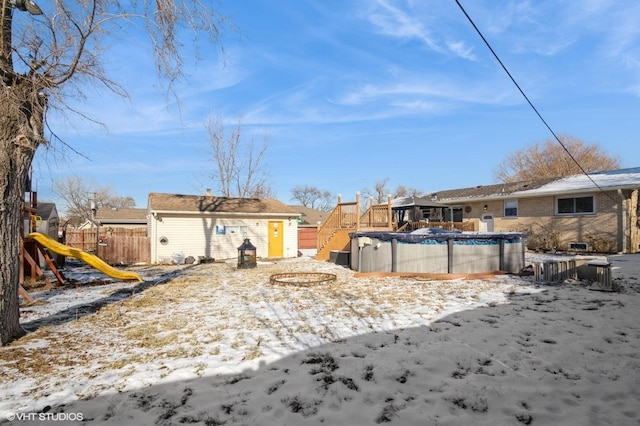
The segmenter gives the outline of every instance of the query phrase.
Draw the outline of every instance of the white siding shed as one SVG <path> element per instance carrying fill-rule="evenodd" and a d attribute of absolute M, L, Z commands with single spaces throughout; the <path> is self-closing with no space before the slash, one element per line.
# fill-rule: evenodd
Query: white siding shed
<path fill-rule="evenodd" d="M 270 199 L 253 199 L 173 194 L 151 193 L 148 201 L 149 233 L 151 248 L 151 263 L 165 263 L 181 257 L 228 259 L 237 257 L 237 249 L 247 237 L 256 248 L 258 258 L 285 258 L 298 256 L 298 219 L 300 214 L 290 207 L 279 201 Z"/>

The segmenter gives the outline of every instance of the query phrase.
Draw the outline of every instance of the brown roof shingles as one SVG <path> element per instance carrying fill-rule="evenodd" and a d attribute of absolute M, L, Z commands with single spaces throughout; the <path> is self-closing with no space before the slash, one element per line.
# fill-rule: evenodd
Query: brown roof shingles
<path fill-rule="evenodd" d="M 96 215 L 96 219 L 101 220 L 135 220 L 143 222 L 146 222 L 147 210 L 140 208 L 113 208 L 103 207 L 105 208 L 98 209 Z"/>
<path fill-rule="evenodd" d="M 516 192 L 538 188 L 558 178 L 551 178 L 549 179 L 544 179 L 487 185 L 482 185 L 474 187 L 440 191 L 429 194 L 434 201 L 442 201 L 466 199 L 479 198 L 485 198 L 495 196 L 507 196 Z"/>
<path fill-rule="evenodd" d="M 297 212 L 301 214 L 302 224 L 307 224 L 317 226 L 318 222 L 323 223 L 331 212 L 322 211 L 304 206 L 300 205 L 291 205 L 290 207 Z"/>
<path fill-rule="evenodd" d="M 213 213 L 267 213 L 290 214 L 297 217 L 300 213 L 278 200 L 270 199 L 242 198 L 235 198 L 176 194 L 156 193 L 150 193 L 148 203 L 150 211 L 171 211 L 190 212 Z"/>

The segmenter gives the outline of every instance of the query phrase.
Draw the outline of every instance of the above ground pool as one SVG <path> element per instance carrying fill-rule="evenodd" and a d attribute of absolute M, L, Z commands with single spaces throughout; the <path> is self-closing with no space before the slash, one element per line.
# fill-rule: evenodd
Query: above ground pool
<path fill-rule="evenodd" d="M 510 273 L 517 273 L 524 267 L 525 259 L 526 233 L 458 232 L 427 228 L 411 232 L 356 232 L 350 234 L 351 239 L 350 268 L 360 272 L 406 272 L 429 273 L 478 273 L 498 270 Z"/>

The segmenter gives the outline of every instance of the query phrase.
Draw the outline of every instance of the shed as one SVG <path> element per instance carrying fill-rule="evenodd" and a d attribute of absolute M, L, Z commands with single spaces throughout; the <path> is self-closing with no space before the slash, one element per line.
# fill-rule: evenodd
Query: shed
<path fill-rule="evenodd" d="M 192 195 L 157 193 L 150 193 L 148 200 L 148 225 L 151 248 L 151 263 L 162 263 L 170 260 L 176 256 L 211 259 L 228 259 L 237 257 L 237 249 L 243 242 L 248 237 L 257 250 L 256 255 L 260 258 L 281 258 L 298 257 L 298 219 L 301 213 L 277 200 L 269 199 L 220 197 L 208 195 Z"/>

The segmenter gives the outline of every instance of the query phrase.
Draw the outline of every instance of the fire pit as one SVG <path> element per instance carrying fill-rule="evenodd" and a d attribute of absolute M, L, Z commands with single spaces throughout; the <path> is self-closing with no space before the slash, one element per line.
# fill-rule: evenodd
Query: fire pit
<path fill-rule="evenodd" d="M 307 286 L 318 285 L 332 282 L 336 280 L 337 276 L 334 274 L 310 272 L 302 272 L 298 273 L 283 273 L 275 274 L 270 276 L 270 283 L 274 285 L 286 285 Z"/>

